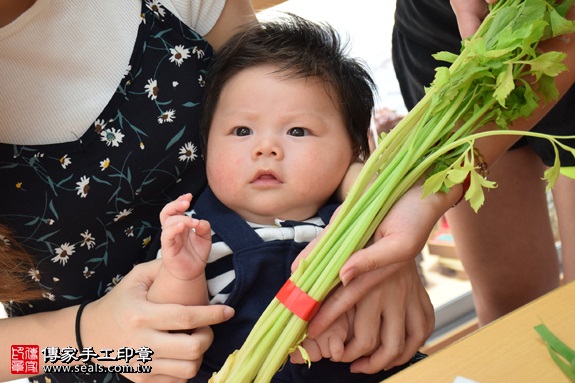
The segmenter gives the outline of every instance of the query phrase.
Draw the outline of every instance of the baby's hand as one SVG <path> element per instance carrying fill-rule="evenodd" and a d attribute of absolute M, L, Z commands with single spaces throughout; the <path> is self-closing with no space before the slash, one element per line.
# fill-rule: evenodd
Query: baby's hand
<path fill-rule="evenodd" d="M 332 325 L 315 339 L 307 338 L 300 345 L 305 349 L 311 362 L 316 362 L 323 358 L 329 359 L 335 362 L 341 361 L 344 354 L 345 346 L 346 342 L 352 338 L 353 320 L 353 309 L 347 312 L 334 321 Z M 291 354 L 291 362 L 298 364 L 306 363 L 303 358 L 299 350 Z"/>
<path fill-rule="evenodd" d="M 173 276 L 181 280 L 191 280 L 203 273 L 211 247 L 211 234 L 210 225 L 207 221 L 195 219 L 184 214 L 189 208 L 192 197 L 190 193 L 181 196 L 176 200 L 169 203 L 163 208 L 160 214 L 160 221 L 162 225 L 161 243 L 162 247 L 161 252 L 165 267 L 169 272 Z"/>

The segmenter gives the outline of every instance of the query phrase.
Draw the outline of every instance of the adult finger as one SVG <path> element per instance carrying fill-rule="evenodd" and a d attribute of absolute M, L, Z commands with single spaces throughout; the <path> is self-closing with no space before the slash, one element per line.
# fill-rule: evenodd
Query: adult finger
<path fill-rule="evenodd" d="M 415 258 L 421 249 L 416 246 L 409 246 L 409 244 L 401 240 L 401 236 L 387 236 L 376 241 L 371 245 L 354 253 L 346 262 L 342 267 L 339 274 L 340 280 L 346 285 L 355 278 L 362 274 L 380 269 L 388 269 L 387 275 L 395 268 L 390 266 L 394 264 Z"/>
<path fill-rule="evenodd" d="M 472 36 L 477 30 L 488 13 L 488 8 L 486 0 L 451 0 L 451 5 L 457 19 L 458 26 L 462 39 Z"/>
<path fill-rule="evenodd" d="M 371 355 L 364 357 L 358 359 L 352 363 L 350 368 L 352 372 L 360 372 L 370 374 L 376 373 L 382 369 L 385 369 L 402 355 L 405 347 L 405 310 L 393 310 L 393 313 L 387 312 L 382 321 L 381 332 L 381 342 L 379 346 Z"/>
<path fill-rule="evenodd" d="M 147 344 L 152 350 L 157 357 L 164 359 L 185 360 L 192 361 L 201 359 L 203 355 L 211 345 L 213 338 L 213 332 L 210 327 L 204 327 L 193 330 L 189 333 L 182 333 L 166 332 L 160 331 L 151 336 Z"/>
<path fill-rule="evenodd" d="M 399 263 L 384 267 L 363 274 L 345 286 L 341 285 L 335 288 L 332 294 L 330 294 L 322 304 L 319 311 L 310 322 L 308 326 L 308 336 L 315 338 L 324 331 L 341 315 L 353 307 L 359 301 L 376 285 L 390 275 L 405 265 L 403 263 Z"/>
<path fill-rule="evenodd" d="M 140 322 L 141 327 L 146 327 L 158 330 L 189 330 L 221 323 L 231 318 L 234 314 L 233 308 L 223 305 L 189 306 L 174 304 L 149 304 L 144 311 L 143 309 L 139 314 L 138 318 L 133 319 Z"/>

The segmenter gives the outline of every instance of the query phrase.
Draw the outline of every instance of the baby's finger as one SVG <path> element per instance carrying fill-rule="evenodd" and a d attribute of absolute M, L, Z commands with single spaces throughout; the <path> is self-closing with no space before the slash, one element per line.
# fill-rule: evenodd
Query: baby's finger
<path fill-rule="evenodd" d="M 315 340 L 307 338 L 299 345 L 304 349 L 308 356 L 310 361 L 314 362 L 318 361 L 322 359 L 322 354 L 320 349 L 318 345 Z M 290 361 L 295 364 L 302 364 L 307 362 L 303 357 L 299 348 L 297 350 L 290 354 Z"/>
<path fill-rule="evenodd" d="M 323 357 L 330 358 L 331 361 L 338 362 L 342 361 L 344 353 L 345 347 L 345 339 L 339 336 L 331 336 L 328 340 L 328 345 L 329 355 L 326 355 Z"/>
<path fill-rule="evenodd" d="M 199 220 L 190 217 L 185 215 L 172 215 L 174 216 L 169 216 L 163 224 L 161 229 L 166 230 L 175 226 L 181 226 L 196 230 L 197 225 L 198 227 Z"/>
<path fill-rule="evenodd" d="M 196 234 L 206 239 L 211 239 L 211 227 L 208 221 L 204 220 L 201 220 L 193 219 L 194 221 L 192 224 Z"/>
<path fill-rule="evenodd" d="M 186 216 L 171 216 L 166 222 L 162 229 L 161 238 L 162 246 L 172 246 L 175 244 L 181 244 L 182 239 L 180 235 L 185 229 L 187 227 L 193 229 L 192 223 L 190 222 L 190 218 Z"/>
<path fill-rule="evenodd" d="M 192 198 L 192 193 L 188 193 L 178 197 L 177 199 L 167 204 L 163 208 L 160 213 L 160 221 L 163 225 L 165 220 L 169 217 L 174 215 L 178 215 L 182 214 L 189 209 Z"/>

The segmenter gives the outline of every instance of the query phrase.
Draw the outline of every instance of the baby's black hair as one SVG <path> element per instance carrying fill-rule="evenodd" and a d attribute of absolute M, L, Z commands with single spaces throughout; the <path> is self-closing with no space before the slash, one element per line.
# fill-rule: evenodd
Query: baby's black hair
<path fill-rule="evenodd" d="M 319 77 L 335 91 L 337 100 L 333 100 L 339 106 L 345 121 L 347 131 L 352 141 L 356 155 L 361 159 L 367 158 L 369 154 L 368 134 L 374 102 L 375 84 L 367 68 L 357 59 L 349 57 L 337 31 L 328 24 L 313 22 L 292 14 L 273 19 L 251 23 L 245 26 L 226 43 L 217 54 L 210 67 L 206 76 L 201 128 L 202 143 L 205 151 L 207 147 L 207 139 L 212 119 L 223 88 L 230 79 L 242 70 L 261 65 L 273 65 L 279 68 L 277 72 L 289 78 Z"/>

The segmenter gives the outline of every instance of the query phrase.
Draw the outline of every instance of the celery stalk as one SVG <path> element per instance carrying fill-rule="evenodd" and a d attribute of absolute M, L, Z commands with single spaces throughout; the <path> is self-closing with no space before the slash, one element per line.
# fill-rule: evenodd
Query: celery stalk
<path fill-rule="evenodd" d="M 569 347 L 547 328 L 543 323 L 534 327 L 535 329 L 544 340 L 548 351 L 551 357 L 556 364 L 569 379 L 573 382 L 575 382 L 575 351 Z"/>
<path fill-rule="evenodd" d="M 422 195 L 446 191 L 470 175 L 471 185 L 464 197 L 476 211 L 483 203 L 483 188 L 496 187 L 494 183 L 484 179 L 477 173 L 472 147 L 475 139 L 489 135 L 506 134 L 539 136 L 549 139 L 555 149 L 559 146 L 571 151 L 575 157 L 575 150 L 562 144 L 559 137 L 506 130 L 516 118 L 529 116 L 540 103 L 558 97 L 553 77 L 567 68 L 562 64 L 564 54 L 553 52 L 542 54 L 536 51 L 538 41 L 575 31 L 575 24 L 564 17 L 575 0 L 566 0 L 559 4 L 554 0 L 499 0 L 473 37 L 464 41 L 459 55 L 442 52 L 434 57 L 453 64 L 439 69 L 425 96 L 389 134 L 383 136 L 377 148 L 369 158 L 339 211 L 314 248 L 289 279 L 314 299 L 321 302 L 339 281 L 338 272 L 351 254 L 365 246 L 381 221 L 400 197 L 422 176 L 427 175 Z M 274 298 L 255 325 L 242 347 L 229 357 L 222 369 L 212 377 L 211 382 L 268 382 L 305 337 L 306 323 Z M 558 156 L 555 166 L 544 174 L 551 186 L 559 175 Z M 489 122 L 494 122 L 503 130 L 475 133 L 477 128 Z M 527 79 L 530 75 L 536 77 L 537 93 Z"/>

